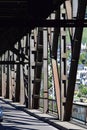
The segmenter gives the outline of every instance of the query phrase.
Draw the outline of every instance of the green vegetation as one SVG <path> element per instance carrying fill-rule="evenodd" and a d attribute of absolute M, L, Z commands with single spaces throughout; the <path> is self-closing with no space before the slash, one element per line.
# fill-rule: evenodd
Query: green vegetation
<path fill-rule="evenodd" d="M 82 41 L 83 45 L 85 43 L 87 43 L 87 28 L 84 28 L 83 30 Z M 66 43 L 70 43 L 70 40 L 68 28 L 66 30 L 66 37 L 67 35 L 66 39 Z"/>
<path fill-rule="evenodd" d="M 80 54 L 79 64 L 82 64 L 87 65 L 87 52 L 85 50 L 84 52 Z"/>
<path fill-rule="evenodd" d="M 70 41 L 69 30 L 70 29 L 66 28 L 66 43 L 70 43 Z"/>
<path fill-rule="evenodd" d="M 82 41 L 83 45 L 85 43 L 87 43 L 87 28 L 84 28 L 83 31 Z"/>
<path fill-rule="evenodd" d="M 75 92 L 75 96 L 73 97 L 77 100 L 78 98 L 80 100 L 85 98 L 84 102 L 87 102 L 86 98 L 87 94 L 87 85 L 80 84 L 79 86 L 78 84 L 78 91 Z M 82 51 L 81 51 L 80 55 L 79 64 L 83 64 L 83 65 L 87 66 L 87 50 L 86 49 Z M 87 44 L 87 29 L 85 27 L 83 30 L 82 43 L 82 44 L 86 44 L 85 43 Z"/>
<path fill-rule="evenodd" d="M 77 95 L 78 97 L 85 96 L 87 95 L 87 87 L 86 86 L 81 84 L 80 86 L 79 84 L 79 90 Z"/>
<path fill-rule="evenodd" d="M 78 84 L 78 90 L 75 91 L 74 97 L 77 101 L 78 100 L 82 98 L 87 96 L 87 85 L 80 84 L 79 86 Z M 87 50 L 86 47 L 83 51 L 81 50 L 79 62 L 79 64 L 84 64 L 82 65 L 87 66 Z M 82 43 L 80 44 L 84 44 L 82 45 L 87 44 L 87 28 L 84 28 L 83 31 L 82 39 Z M 66 44 L 68 43 L 72 43 L 70 41 L 69 32 L 67 28 L 66 30 L 66 37 L 67 35 L 66 40 Z M 70 60 L 71 56 L 70 58 L 70 54 L 71 50 L 67 50 L 67 61 L 69 59 Z"/>

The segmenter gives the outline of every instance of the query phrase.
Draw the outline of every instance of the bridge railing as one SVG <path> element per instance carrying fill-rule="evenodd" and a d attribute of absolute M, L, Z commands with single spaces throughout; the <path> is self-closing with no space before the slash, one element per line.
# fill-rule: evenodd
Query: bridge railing
<path fill-rule="evenodd" d="M 56 116 L 58 116 L 57 108 L 56 101 L 55 99 L 48 99 L 48 109 L 47 113 L 52 114 Z M 42 111 L 44 107 L 44 98 L 42 97 L 40 97 L 40 102 L 39 106 Z"/>
<path fill-rule="evenodd" d="M 72 113 L 72 117 L 73 119 L 77 119 L 77 120 L 81 121 L 86 124 L 87 122 L 87 103 L 86 103 L 76 102 L 78 103 L 73 103 Z"/>

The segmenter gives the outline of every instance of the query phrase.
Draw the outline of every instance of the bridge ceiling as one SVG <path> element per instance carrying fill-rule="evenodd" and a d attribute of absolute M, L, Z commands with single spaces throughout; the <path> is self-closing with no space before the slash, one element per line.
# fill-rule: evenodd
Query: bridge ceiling
<path fill-rule="evenodd" d="M 65 1 L 66 0 L 0 0 L 0 45 L 0 54 L 4 53 L 5 50 L 13 48 L 13 45 L 19 40 L 28 32 L 35 26 L 35 21 L 38 20 L 46 19 L 50 14 L 53 10 L 58 8 L 58 4 L 59 5 Z M 29 26 L 25 26 L 27 27 L 24 26 L 28 23 L 30 22 Z M 32 22 L 33 20 L 34 22 Z"/>

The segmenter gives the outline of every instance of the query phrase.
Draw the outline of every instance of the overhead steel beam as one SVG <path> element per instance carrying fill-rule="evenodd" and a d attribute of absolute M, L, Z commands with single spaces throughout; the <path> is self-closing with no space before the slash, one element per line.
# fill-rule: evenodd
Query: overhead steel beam
<path fill-rule="evenodd" d="M 4 64 L 8 65 L 12 65 L 23 64 L 21 65 L 29 64 L 29 62 L 20 61 L 16 62 L 18 61 L 0 61 L 0 65 L 4 65 Z"/>
<path fill-rule="evenodd" d="M 44 19 L 40 20 L 31 20 L 25 19 L 27 20 L 21 19 L 13 19 L 7 20 L 9 19 L 2 20 L 2 18 L 0 18 L 1 19 L 0 22 L 0 26 L 3 27 L 12 27 L 10 26 L 19 28 L 23 27 L 26 27 L 31 29 L 35 27 L 82 27 L 80 26 L 85 27 L 87 27 L 87 19 L 81 20 L 83 19 L 78 19 L 74 20 L 76 19 L 72 19 L 60 20 L 61 19 L 57 20 L 42 20 Z"/>
<path fill-rule="evenodd" d="M 41 19 L 46 19 L 52 12 L 58 8 L 58 6 L 62 4 L 65 0 L 43 0 L 45 1 L 37 0 L 38 1 L 34 0 L 27 0 L 23 1 L 19 0 L 18 1 L 12 0 L 13 1 L 9 0 L 6 1 L 2 0 L 4 1 L 0 1 L 0 12 L 1 10 L 0 17 L 0 25 L 4 25 L 3 24 L 7 26 L 10 25 L 10 26 L 13 25 L 11 26 L 17 25 L 17 24 L 19 20 L 19 25 L 24 22 L 25 24 L 26 22 L 28 23 L 29 21 L 29 23 L 29 27 L 30 25 L 33 26 L 32 23 L 31 19 L 32 21 L 32 18 L 38 19 L 36 18 Z M 27 18 L 28 19 L 29 19 L 28 21 L 27 22 Z M 35 22 L 34 20 L 33 24 Z M 30 21 L 31 21 L 30 23 L 29 20 Z"/>

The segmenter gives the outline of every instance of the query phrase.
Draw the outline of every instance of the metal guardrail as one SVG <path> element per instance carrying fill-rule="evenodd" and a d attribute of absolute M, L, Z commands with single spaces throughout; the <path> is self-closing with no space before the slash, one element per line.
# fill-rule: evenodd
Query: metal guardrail
<path fill-rule="evenodd" d="M 78 119 L 76 120 L 81 121 L 86 124 L 87 122 L 87 103 L 86 103 L 76 102 L 78 103 L 73 103 L 72 114 L 72 118 L 74 119 Z"/>
<path fill-rule="evenodd" d="M 85 125 L 87 122 L 87 103 L 76 102 L 78 103 L 73 103 L 72 114 L 71 118 L 73 119 L 77 119 L 75 120 L 80 121 L 84 123 Z M 57 109 L 56 100 L 52 99 L 48 99 L 48 112 L 49 114 L 58 115 Z M 40 102 L 39 106 L 42 110 L 44 107 L 44 103 L 43 105 L 44 101 L 44 98 L 42 97 L 40 97 Z"/>
<path fill-rule="evenodd" d="M 54 99 L 48 99 L 48 113 L 51 114 L 58 115 L 57 109 L 56 100 Z M 44 107 L 43 102 L 44 104 L 44 98 L 42 97 L 40 97 L 40 102 L 39 106 L 42 110 Z"/>

